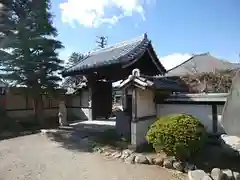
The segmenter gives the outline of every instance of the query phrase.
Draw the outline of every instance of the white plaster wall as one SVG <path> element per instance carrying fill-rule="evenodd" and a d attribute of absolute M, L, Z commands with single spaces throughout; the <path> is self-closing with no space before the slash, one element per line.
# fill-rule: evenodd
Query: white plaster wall
<path fill-rule="evenodd" d="M 166 115 L 183 113 L 190 114 L 197 117 L 202 123 L 206 128 L 208 132 L 212 132 L 212 106 L 210 105 L 184 104 L 158 104 L 157 107 L 157 116 L 160 117 L 166 116 Z"/>
<path fill-rule="evenodd" d="M 74 96 L 72 100 L 72 106 L 75 107 L 80 107 L 81 103 L 81 97 L 79 96 Z"/>
<path fill-rule="evenodd" d="M 149 118 L 149 119 L 142 121 L 132 122 L 131 125 L 131 143 L 132 145 L 136 145 L 137 146 L 142 144 L 146 142 L 146 135 L 150 127 L 154 122 L 157 119 L 155 118 Z"/>
<path fill-rule="evenodd" d="M 44 116 L 47 117 L 58 117 L 58 108 L 54 108 L 52 109 L 45 109 L 44 112 Z"/>
<path fill-rule="evenodd" d="M 68 108 L 68 112 L 66 113 L 74 113 L 72 114 L 79 118 L 79 120 L 88 120 L 89 114 L 89 108 Z M 24 118 L 34 116 L 34 111 L 32 110 L 14 110 L 12 111 L 7 111 L 7 115 L 10 117 L 15 118 Z M 47 117 L 57 117 L 58 115 L 58 109 L 56 108 L 52 108 L 54 109 L 45 109 L 44 112 L 44 116 Z"/>
<path fill-rule="evenodd" d="M 89 105 L 90 96 L 90 92 L 88 90 L 84 90 L 83 92 L 82 90 L 81 97 L 81 106 L 84 107 L 89 107 L 90 103 Z"/>
<path fill-rule="evenodd" d="M 90 114 L 90 109 L 88 108 L 68 108 L 68 112 L 73 114 L 75 116 L 79 118 L 79 120 L 89 120 Z"/>
<path fill-rule="evenodd" d="M 34 114 L 33 110 L 16 110 L 12 111 L 8 111 L 6 112 L 7 116 L 8 116 L 12 118 L 24 118 L 34 116 Z"/>
<path fill-rule="evenodd" d="M 68 108 L 68 112 L 79 118 L 79 120 L 89 120 L 90 118 L 90 106 L 89 108 L 90 103 L 89 102 L 90 98 L 89 96 L 90 94 L 88 90 L 83 90 L 80 96 L 74 96 L 72 100 L 72 105 L 70 105 L 74 108 Z"/>
<path fill-rule="evenodd" d="M 218 124 L 218 132 L 222 132 L 223 134 L 224 130 L 222 125 L 222 121 L 221 117 L 222 119 L 222 114 L 224 106 L 225 105 L 219 105 L 217 106 L 217 110 Z"/>
<path fill-rule="evenodd" d="M 23 94 L 16 94 L 10 92 L 6 94 L 6 109 L 10 111 L 7 111 L 7 115 L 13 118 L 22 118 L 34 116 L 34 111 L 28 108 L 33 108 L 33 104 L 31 96 L 30 97 L 29 95 L 27 99 L 26 98 Z M 80 107 L 78 108 L 68 108 L 68 112 L 67 112 L 69 115 L 72 114 L 76 115 L 80 119 L 87 119 L 90 115 L 90 111 L 88 107 L 89 106 L 88 102 L 89 98 L 89 91 L 85 89 L 81 95 L 74 95 L 70 97 L 68 103 L 67 101 L 67 106 L 72 107 L 70 106 L 76 107 Z M 44 97 L 43 97 L 44 107 L 45 107 L 44 114 L 45 117 L 57 117 L 58 112 L 58 108 L 51 108 L 52 107 L 58 107 L 59 101 L 56 99 L 52 98 L 50 104 L 48 98 Z M 49 104 L 51 105 L 49 109 Z M 28 100 L 28 103 L 25 101 Z"/>
<path fill-rule="evenodd" d="M 82 111 L 84 115 L 84 119 L 86 116 L 89 121 L 90 116 L 90 108 L 81 108 Z"/>
<path fill-rule="evenodd" d="M 26 97 L 23 95 L 19 94 L 19 95 L 17 94 L 7 93 L 6 98 L 6 109 L 25 109 L 26 107 Z"/>
<path fill-rule="evenodd" d="M 154 92 L 150 90 L 148 90 L 136 89 L 137 105 L 137 117 L 142 117 L 156 115 L 156 108 L 155 104 L 153 100 L 154 100 Z"/>

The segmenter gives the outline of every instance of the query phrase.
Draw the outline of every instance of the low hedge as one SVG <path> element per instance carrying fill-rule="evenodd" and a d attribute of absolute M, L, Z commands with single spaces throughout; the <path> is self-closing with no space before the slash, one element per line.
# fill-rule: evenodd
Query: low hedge
<path fill-rule="evenodd" d="M 152 125 L 147 133 L 146 137 L 149 143 L 151 143 L 157 152 L 164 151 L 168 155 L 174 156 L 182 160 L 186 160 L 191 157 L 197 154 L 202 148 L 206 141 L 207 133 L 205 129 L 203 124 L 195 117 L 187 114 L 177 114 L 163 117 L 158 120 Z"/>

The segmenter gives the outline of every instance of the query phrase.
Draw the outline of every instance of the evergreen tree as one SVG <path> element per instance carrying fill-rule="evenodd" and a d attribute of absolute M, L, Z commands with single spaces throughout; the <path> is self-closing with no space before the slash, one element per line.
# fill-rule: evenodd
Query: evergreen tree
<path fill-rule="evenodd" d="M 1 78 L 10 80 L 15 83 L 12 85 L 21 85 L 27 87 L 28 91 L 32 96 L 34 100 L 34 107 L 35 117 L 42 125 L 44 124 L 43 109 L 42 94 L 54 92 L 58 84 L 57 82 L 62 79 L 57 75 L 62 68 L 61 64 L 62 62 L 58 57 L 56 50 L 63 48 L 61 42 L 56 40 L 57 32 L 56 28 L 53 26 L 52 21 L 53 17 L 50 11 L 50 0 L 2 0 L 0 4 L 0 47 L 1 49 L 0 54 L 3 74 L 1 74 Z"/>
<path fill-rule="evenodd" d="M 67 64 L 67 68 L 72 66 L 80 62 L 85 56 L 81 53 L 73 52 L 69 58 Z"/>
<path fill-rule="evenodd" d="M 83 81 L 84 81 L 84 77 L 82 76 L 71 76 L 73 77 L 69 77 L 65 78 L 62 84 L 62 87 L 66 88 L 70 88 L 77 89 L 79 84 Z M 86 56 L 81 53 L 73 52 L 69 58 L 67 62 L 67 68 L 68 68 L 78 63 L 85 58 L 85 57 Z"/>

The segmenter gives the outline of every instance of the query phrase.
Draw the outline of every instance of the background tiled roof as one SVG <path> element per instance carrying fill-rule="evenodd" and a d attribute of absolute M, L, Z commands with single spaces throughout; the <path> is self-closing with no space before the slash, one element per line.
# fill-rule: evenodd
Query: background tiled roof
<path fill-rule="evenodd" d="M 240 66 L 240 64 L 238 63 L 233 63 L 226 61 L 221 60 L 216 58 L 212 56 L 208 53 L 204 53 L 204 54 L 195 55 L 186 61 L 172 69 L 168 70 L 166 76 L 181 76 L 183 75 L 196 73 L 195 70 L 197 70 L 197 73 L 210 72 L 214 71 L 215 70 L 223 70 L 239 68 Z"/>

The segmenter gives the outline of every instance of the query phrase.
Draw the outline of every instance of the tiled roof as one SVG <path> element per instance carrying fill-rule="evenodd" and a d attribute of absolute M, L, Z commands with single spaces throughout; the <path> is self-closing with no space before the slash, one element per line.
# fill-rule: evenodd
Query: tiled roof
<path fill-rule="evenodd" d="M 181 84 L 174 80 L 170 79 L 166 77 L 159 77 L 140 75 L 140 73 L 137 75 L 133 75 L 135 74 L 130 75 L 128 78 L 121 82 L 119 88 L 127 87 L 129 85 L 133 85 L 140 88 L 144 89 L 148 88 L 152 88 L 158 90 L 165 90 L 175 92 L 186 92 L 188 91 L 188 87 Z"/>
<path fill-rule="evenodd" d="M 63 74 L 74 72 L 81 71 L 85 69 L 89 69 L 106 65 L 118 63 L 125 63 L 130 62 L 138 57 L 144 53 L 150 42 L 148 39 L 146 34 L 143 35 L 139 37 L 128 41 L 124 41 L 122 42 L 109 47 L 105 48 L 89 53 L 90 54 L 79 63 L 70 68 L 65 70 Z"/>
<path fill-rule="evenodd" d="M 132 83 L 132 82 L 140 87 L 144 88 L 144 89 L 148 87 L 153 87 L 154 83 L 153 82 L 148 80 L 148 79 L 138 76 L 129 76 L 129 78 L 125 79 L 127 80 L 122 81 L 119 87 L 122 88 L 126 86 L 128 86 L 126 85 L 131 83 Z"/>
<path fill-rule="evenodd" d="M 212 56 L 208 53 L 204 53 L 204 54 L 195 55 L 191 57 L 191 58 L 177 66 L 169 70 L 168 71 L 165 75 L 168 76 L 181 76 L 183 75 L 196 73 L 195 72 L 196 69 L 198 73 L 210 72 L 212 72 L 215 70 L 223 70 L 239 68 L 240 66 L 240 64 L 236 63 L 233 63 L 226 61 L 221 60 L 216 58 Z"/>

